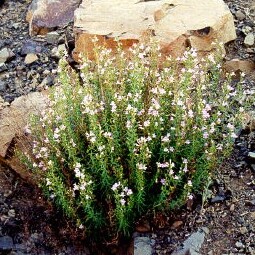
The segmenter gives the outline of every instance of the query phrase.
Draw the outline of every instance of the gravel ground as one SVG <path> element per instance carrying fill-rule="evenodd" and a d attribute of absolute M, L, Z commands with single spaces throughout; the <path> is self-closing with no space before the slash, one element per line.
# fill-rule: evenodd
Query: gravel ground
<path fill-rule="evenodd" d="M 255 150 L 255 134 L 253 129 L 241 135 L 240 139 L 236 142 L 235 150 L 232 156 L 217 170 L 212 182 L 209 186 L 207 191 L 208 202 L 201 206 L 201 197 L 197 196 L 192 208 L 186 208 L 172 215 L 158 215 L 153 224 L 144 222 L 136 229 L 142 232 L 152 228 L 150 235 L 155 241 L 155 251 L 153 255 L 170 254 L 192 233 L 201 227 L 207 227 L 209 231 L 200 254 L 216 255 L 229 254 L 255 254 L 255 182 L 254 178 L 255 168 L 255 161 L 247 156 L 249 151 Z M 44 200 L 39 190 L 24 182 L 9 169 L 0 166 L 0 254 L 8 254 L 17 255 L 28 254 L 32 255 L 55 254 L 81 254 L 85 255 L 89 254 L 81 231 L 65 220 L 48 202 Z M 31 39 L 28 34 L 28 24 L 24 21 L 27 8 L 31 0 L 8 0 L 0 9 L 0 49 L 6 47 L 10 48 L 14 55 L 5 67 L 6 71 L 2 72 L 0 67 L 0 95 L 5 101 L 10 102 L 16 97 L 36 90 L 40 90 L 44 87 L 53 85 L 57 66 L 57 59 L 53 52 L 57 45 L 65 42 L 65 31 L 58 31 L 59 39 L 54 43 L 49 44 L 43 38 Z M 235 18 L 238 38 L 229 44 L 226 49 L 227 53 L 226 60 L 235 58 L 255 61 L 255 47 L 245 45 L 245 39 L 249 33 L 255 34 L 255 0 L 226 0 Z M 38 60 L 30 64 L 25 64 L 25 56 L 28 49 L 38 56 Z M 248 75 L 245 85 L 251 88 L 255 86 L 255 73 Z M 128 253 L 119 251 L 118 254 L 126 254 Z"/>

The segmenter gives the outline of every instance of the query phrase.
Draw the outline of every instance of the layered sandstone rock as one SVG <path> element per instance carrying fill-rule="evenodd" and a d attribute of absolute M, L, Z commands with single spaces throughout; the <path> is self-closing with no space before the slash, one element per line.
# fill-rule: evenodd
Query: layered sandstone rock
<path fill-rule="evenodd" d="M 32 114 L 36 114 L 45 109 L 46 105 L 46 95 L 38 92 L 33 92 L 28 95 L 19 97 L 13 101 L 11 105 L 0 110 L 0 162 L 6 164 L 18 173 L 22 178 L 32 181 L 30 174 L 27 169 L 24 168 L 18 158 L 14 154 L 13 150 L 15 145 L 24 152 L 28 151 L 30 144 L 30 140 L 26 133 L 26 127 L 29 122 L 29 119 Z"/>
<path fill-rule="evenodd" d="M 58 27 L 61 27 L 68 24 L 68 23 L 73 21 L 74 15 L 74 11 L 80 4 L 81 0 L 33 0 L 30 6 L 27 14 L 26 19 L 29 23 L 29 29 L 30 35 L 38 35 L 36 34 L 44 35 Z"/>
<path fill-rule="evenodd" d="M 121 41 L 126 48 L 134 43 L 145 40 L 150 36 L 160 41 L 163 53 L 178 56 L 184 52 L 187 46 L 191 46 L 202 52 L 209 52 L 213 47 L 212 42 L 217 41 L 225 43 L 229 41 L 234 40 L 236 36 L 233 18 L 228 8 L 222 0 L 158 0 L 154 1 L 124 0 L 83 0 L 82 3 L 76 11 L 74 17 L 75 49 L 73 53 L 74 58 L 78 60 L 79 53 L 91 53 L 93 46 L 91 39 L 96 35 L 100 43 L 104 44 L 110 48 L 116 47 L 115 37 Z"/>

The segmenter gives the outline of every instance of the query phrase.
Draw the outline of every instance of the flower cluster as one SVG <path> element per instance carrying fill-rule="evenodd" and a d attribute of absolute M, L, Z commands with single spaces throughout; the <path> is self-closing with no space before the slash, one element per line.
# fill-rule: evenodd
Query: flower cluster
<path fill-rule="evenodd" d="M 179 58 L 166 57 L 163 62 L 157 45 L 135 45 L 126 51 L 118 48 L 115 55 L 110 50 L 97 46 L 94 39 L 95 47 L 94 54 L 96 61 L 92 61 L 84 57 L 80 69 L 80 77 L 70 69 L 63 59 L 60 64 L 61 71 L 59 78 L 60 85 L 53 88 L 49 98 L 49 107 L 39 117 L 35 118 L 29 130 L 34 139 L 30 165 L 40 176 L 41 185 L 45 191 L 68 215 L 77 221 L 78 226 L 83 226 L 97 233 L 107 233 L 111 236 L 118 231 L 127 235 L 142 212 L 155 211 L 167 211 L 182 205 L 195 196 L 197 192 L 201 192 L 211 173 L 220 162 L 231 150 L 233 140 L 236 136 L 236 129 L 249 105 L 241 105 L 244 101 L 240 84 L 231 85 L 231 75 L 223 81 L 220 63 L 216 55 L 211 55 L 207 58 L 198 60 L 196 50 L 192 49 Z M 104 224 L 108 225 L 107 229 L 103 228 Z M 251 92 L 246 95 L 252 97 Z"/>

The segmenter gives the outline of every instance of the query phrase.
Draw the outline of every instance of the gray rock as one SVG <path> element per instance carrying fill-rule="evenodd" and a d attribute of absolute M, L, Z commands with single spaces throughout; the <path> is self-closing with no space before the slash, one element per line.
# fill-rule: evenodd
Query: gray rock
<path fill-rule="evenodd" d="M 7 48 L 4 48 L 0 50 L 0 63 L 4 63 L 8 60 L 14 57 L 15 55 L 11 50 Z"/>
<path fill-rule="evenodd" d="M 240 249 L 241 248 L 245 247 L 244 246 L 242 242 L 237 241 L 235 244 L 235 247 Z"/>
<path fill-rule="evenodd" d="M 151 238 L 147 237 L 135 237 L 134 240 L 134 255 L 152 255 L 153 253 L 153 247 L 155 243 Z"/>
<path fill-rule="evenodd" d="M 2 80 L 0 80 L 0 91 L 3 92 L 5 91 L 7 87 L 6 83 Z"/>
<path fill-rule="evenodd" d="M 4 237 L 0 237 L 0 251 L 5 251 L 12 250 L 14 248 L 13 239 L 9 236 L 2 236 Z"/>
<path fill-rule="evenodd" d="M 42 52 L 42 48 L 37 42 L 30 40 L 28 40 L 24 42 L 21 49 L 21 55 L 24 56 L 30 53 L 40 53 Z"/>
<path fill-rule="evenodd" d="M 244 44 L 247 46 L 253 46 L 255 41 L 254 34 L 252 33 L 248 33 L 245 38 L 244 40 Z"/>
<path fill-rule="evenodd" d="M 235 14 L 236 18 L 239 20 L 244 20 L 246 17 L 244 13 L 240 10 L 238 10 Z"/>
<path fill-rule="evenodd" d="M 47 43 L 50 44 L 57 44 L 60 36 L 58 32 L 54 31 L 55 32 L 51 32 L 47 33 L 46 38 Z"/>
<path fill-rule="evenodd" d="M 249 152 L 248 154 L 248 158 L 249 156 L 250 158 L 255 159 L 255 152 Z"/>
<path fill-rule="evenodd" d="M 5 63 L 0 63 L 0 73 L 6 71 L 7 69 L 7 65 L 6 67 Z"/>
<path fill-rule="evenodd" d="M 181 247 L 180 247 L 170 255 L 187 255 L 185 254 L 194 255 L 200 255 L 199 251 L 204 241 L 205 235 L 209 233 L 209 229 L 205 227 L 203 227 L 196 232 L 191 235 L 187 240 L 185 240 Z"/>

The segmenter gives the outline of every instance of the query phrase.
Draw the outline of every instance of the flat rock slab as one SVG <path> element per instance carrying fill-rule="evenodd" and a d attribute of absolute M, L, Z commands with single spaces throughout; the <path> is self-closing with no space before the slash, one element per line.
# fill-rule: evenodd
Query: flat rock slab
<path fill-rule="evenodd" d="M 38 35 L 36 34 L 44 35 L 58 27 L 62 27 L 73 21 L 74 17 L 74 11 L 80 4 L 81 0 L 33 0 L 30 6 L 27 14 L 26 19 L 29 23 L 29 31 L 30 35 Z"/>
<path fill-rule="evenodd" d="M 153 253 L 153 248 L 155 241 L 148 237 L 138 237 L 134 238 L 134 255 L 152 255 Z"/>
<path fill-rule="evenodd" d="M 215 46 L 211 43 L 215 41 L 226 43 L 236 38 L 235 28 L 232 15 L 225 3 L 221 0 L 158 0 L 154 1 L 124 0 L 83 0 L 81 4 L 74 15 L 75 49 L 73 53 L 74 58 L 78 61 L 79 53 L 91 53 L 93 46 L 91 40 L 96 35 L 100 44 L 104 44 L 111 49 L 116 47 L 115 37 L 122 42 L 124 47 L 128 47 L 134 43 L 142 41 L 151 36 L 160 41 L 163 53 L 179 56 L 184 52 L 188 45 L 202 52 L 206 52 L 212 50 Z"/>
<path fill-rule="evenodd" d="M 12 250 L 14 248 L 13 239 L 9 236 L 4 236 L 0 237 L 0 251 L 5 251 Z"/>
<path fill-rule="evenodd" d="M 209 232 L 209 229 L 205 227 L 203 227 L 196 232 L 192 234 L 191 235 L 190 237 L 183 242 L 182 246 L 172 253 L 171 255 L 188 255 L 186 254 L 195 255 L 201 255 L 199 252 L 200 248 L 201 248 L 205 238 L 206 234 L 210 233 Z"/>
<path fill-rule="evenodd" d="M 11 105 L 4 108 L 0 111 L 0 163 L 7 165 L 17 172 L 21 177 L 25 179 L 29 179 L 30 175 L 22 166 L 17 158 L 13 154 L 12 150 L 11 145 L 15 137 L 19 137 L 16 142 L 17 146 L 25 150 L 28 149 L 29 141 L 24 134 L 25 128 L 29 122 L 29 119 L 32 114 L 36 114 L 45 109 L 46 105 L 47 96 L 42 93 L 38 92 L 33 92 L 28 95 L 19 97 L 13 101 Z"/>

